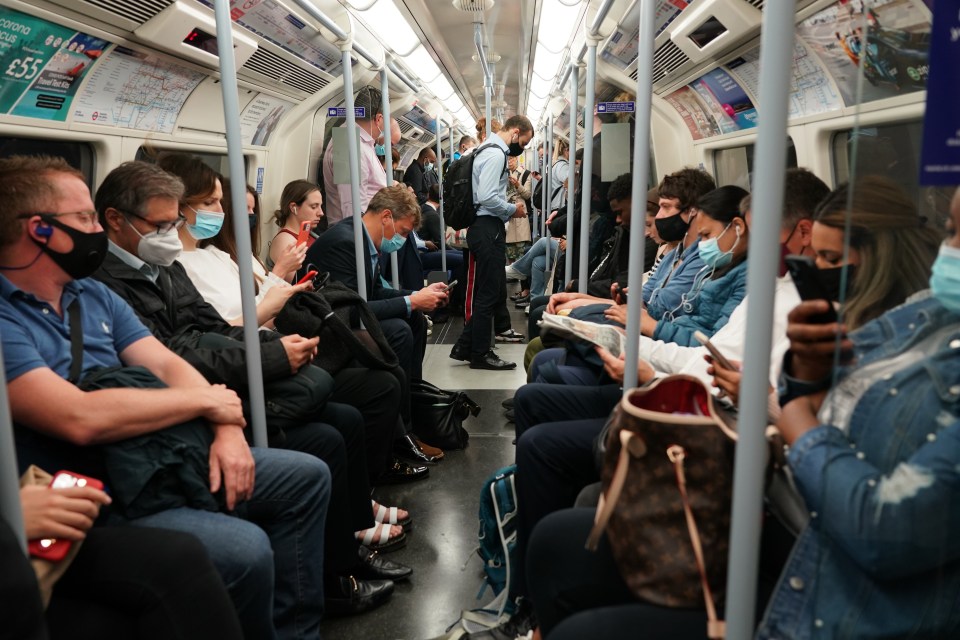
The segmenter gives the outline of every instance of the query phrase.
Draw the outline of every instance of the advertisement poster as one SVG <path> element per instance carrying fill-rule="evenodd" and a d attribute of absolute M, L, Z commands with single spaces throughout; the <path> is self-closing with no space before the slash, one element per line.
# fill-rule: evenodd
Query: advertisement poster
<path fill-rule="evenodd" d="M 923 142 L 921 156 L 920 185 L 960 185 L 960 112 L 957 108 L 957 89 L 960 78 L 960 9 L 958 3 L 941 1 L 937 4 L 934 15 L 932 40 L 930 52 L 931 68 L 926 99 L 926 109 L 923 128 Z"/>
<path fill-rule="evenodd" d="M 701 77 L 689 85 L 699 96 L 718 122 L 723 133 L 727 133 L 755 127 L 757 123 L 757 111 L 752 102 L 742 87 L 723 68 L 717 68 Z"/>
<path fill-rule="evenodd" d="M 919 0 L 876 0 L 865 7 L 863 0 L 848 0 L 826 8 L 797 25 L 797 36 L 820 59 L 837 86 L 844 102 L 848 106 L 925 89 L 929 71 L 928 54 L 931 27 L 929 9 Z M 858 66 L 862 58 L 865 79 L 863 96 L 858 100 L 856 94 Z"/>
<path fill-rule="evenodd" d="M 109 42 L 9 9 L 0 7 L 0 68 L 3 74 L 0 84 L 0 112 L 57 121 L 65 120 L 78 87 L 86 73 L 98 60 Z"/>
<path fill-rule="evenodd" d="M 75 100 L 73 113 L 74 121 L 161 133 L 172 133 L 178 115 L 189 95 L 206 76 L 202 73 L 181 67 L 152 55 L 117 46 L 108 53 L 91 73 L 89 80 Z"/>
<path fill-rule="evenodd" d="M 680 114 L 688 128 L 694 141 L 722 134 L 720 125 L 710 111 L 702 102 L 697 93 L 688 86 L 684 86 L 665 97 L 666 101 Z"/>
<path fill-rule="evenodd" d="M 266 146 L 282 116 L 295 105 L 291 102 L 263 94 L 259 94 L 248 103 L 240 115 L 241 137 L 243 144 Z"/>

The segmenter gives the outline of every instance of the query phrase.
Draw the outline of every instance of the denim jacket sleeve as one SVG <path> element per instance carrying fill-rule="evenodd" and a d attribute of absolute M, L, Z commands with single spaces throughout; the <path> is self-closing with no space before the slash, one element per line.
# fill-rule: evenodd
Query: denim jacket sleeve
<path fill-rule="evenodd" d="M 809 431 L 795 442 L 787 455 L 797 486 L 812 513 L 816 513 L 819 526 L 869 575 L 878 580 L 887 580 L 932 570 L 960 557 L 960 536 L 955 535 L 960 526 L 960 420 L 928 437 L 928 441 L 886 475 L 881 474 L 840 430 L 826 424 Z"/>
<path fill-rule="evenodd" d="M 654 318 L 659 320 L 667 311 L 674 311 L 678 316 L 684 312 L 680 308 L 682 296 L 690 291 L 693 285 L 696 275 L 704 265 L 703 261 L 699 258 L 698 246 L 694 245 L 686 250 L 680 264 L 674 272 L 670 274 L 670 264 L 666 264 L 666 257 L 657 271 L 667 269 L 666 273 L 650 293 L 646 305 L 648 313 Z"/>

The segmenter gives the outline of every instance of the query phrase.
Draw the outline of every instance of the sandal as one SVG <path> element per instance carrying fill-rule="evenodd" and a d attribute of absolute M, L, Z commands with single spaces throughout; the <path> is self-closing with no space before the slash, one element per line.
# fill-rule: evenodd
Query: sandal
<path fill-rule="evenodd" d="M 412 526 L 412 518 L 408 512 L 405 518 L 400 518 L 399 513 L 401 509 L 394 507 L 386 507 L 380 504 L 375 501 L 371 500 L 374 514 L 374 520 L 378 523 L 401 526 L 405 532 Z"/>
<path fill-rule="evenodd" d="M 356 538 L 361 544 L 374 551 L 378 551 L 384 553 L 399 549 L 405 545 L 407 536 L 402 530 L 398 535 L 391 535 L 394 525 L 386 523 L 377 523 L 376 526 L 365 530 L 359 531 L 354 534 Z"/>

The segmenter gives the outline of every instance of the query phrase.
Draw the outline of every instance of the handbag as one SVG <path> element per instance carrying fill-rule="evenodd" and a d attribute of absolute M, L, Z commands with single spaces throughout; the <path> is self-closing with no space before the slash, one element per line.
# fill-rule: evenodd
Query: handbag
<path fill-rule="evenodd" d="M 667 607 L 695 607 L 704 601 L 708 617 L 707 637 L 723 638 L 725 624 L 718 619 L 716 610 L 724 595 L 729 536 L 735 431 L 728 425 L 704 384 L 693 376 L 675 375 L 655 381 L 645 388 L 629 390 L 615 410 L 608 425 L 601 477 L 603 491 L 586 547 L 594 550 L 604 529 L 624 581 L 635 596 L 644 601 Z M 686 529 L 688 538 L 677 534 Z"/>
<path fill-rule="evenodd" d="M 72 541 L 70 548 L 63 559 L 57 562 L 41 558 L 31 557 L 30 561 L 36 576 L 44 609 L 48 607 L 55 584 L 62 577 L 77 554 L 83 540 Z M 20 487 L 37 485 L 47 487 L 51 484 L 52 476 L 35 465 L 30 465 L 20 479 Z"/>
<path fill-rule="evenodd" d="M 332 374 L 336 374 L 354 360 L 366 368 L 387 370 L 398 366 L 398 361 L 382 331 L 378 320 L 358 293 L 339 283 L 328 283 L 322 291 L 300 292 L 290 298 L 275 319 L 277 329 L 286 334 L 297 334 L 307 337 L 319 336 L 320 340 L 314 364 Z"/>
<path fill-rule="evenodd" d="M 464 420 L 471 415 L 476 416 L 480 413 L 481 407 L 462 391 L 445 391 L 425 381 L 411 382 L 411 410 L 414 433 L 423 441 L 444 450 L 462 450 L 467 446 L 469 435 L 462 425 Z"/>

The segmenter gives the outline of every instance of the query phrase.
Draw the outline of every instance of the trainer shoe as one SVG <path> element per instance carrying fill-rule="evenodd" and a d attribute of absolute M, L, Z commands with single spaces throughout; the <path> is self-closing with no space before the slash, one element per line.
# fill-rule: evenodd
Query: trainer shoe
<path fill-rule="evenodd" d="M 506 276 L 508 279 L 519 280 L 523 280 L 527 278 L 527 276 L 520 272 L 511 265 L 506 265 L 505 268 Z"/>
<path fill-rule="evenodd" d="M 512 329 L 496 334 L 495 339 L 497 342 L 512 343 L 520 343 L 525 340 L 525 336 L 515 331 Z"/>

